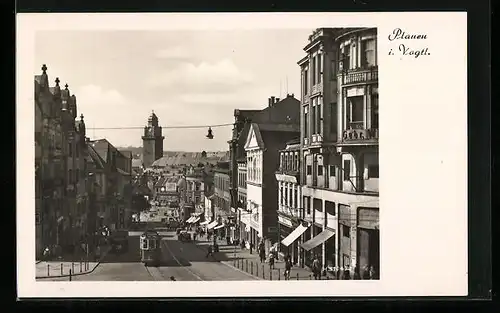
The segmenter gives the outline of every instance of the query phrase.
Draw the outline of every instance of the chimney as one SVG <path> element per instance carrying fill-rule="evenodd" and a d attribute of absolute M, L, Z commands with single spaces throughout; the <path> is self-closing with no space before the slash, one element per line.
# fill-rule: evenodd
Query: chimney
<path fill-rule="evenodd" d="M 270 107 L 274 104 L 272 102 L 272 98 L 268 98 L 268 106 Z"/>
<path fill-rule="evenodd" d="M 276 103 L 275 100 L 275 96 L 271 96 L 271 105 L 274 105 Z"/>
<path fill-rule="evenodd" d="M 275 102 L 273 103 L 278 103 L 280 100 L 280 98 L 276 98 Z"/>

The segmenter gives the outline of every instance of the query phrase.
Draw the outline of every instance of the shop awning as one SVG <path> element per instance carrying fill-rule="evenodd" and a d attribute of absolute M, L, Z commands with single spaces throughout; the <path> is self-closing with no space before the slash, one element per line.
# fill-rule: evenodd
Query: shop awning
<path fill-rule="evenodd" d="M 215 227 L 215 225 L 216 227 L 218 223 L 219 222 L 216 221 L 212 222 L 207 225 L 207 229 L 211 229 Z"/>
<path fill-rule="evenodd" d="M 195 223 L 199 221 L 200 219 L 200 217 L 195 217 L 191 222 L 191 223 Z"/>
<path fill-rule="evenodd" d="M 287 237 L 283 239 L 281 243 L 287 247 L 300 237 L 309 227 L 304 226 L 301 224 L 291 232 Z"/>
<path fill-rule="evenodd" d="M 194 219 L 194 217 L 190 217 L 187 221 L 186 219 L 186 223 L 192 223 L 192 222 Z"/>
<path fill-rule="evenodd" d="M 205 222 L 201 222 L 200 225 L 208 225 L 209 223 L 209 221 L 203 221 Z"/>
<path fill-rule="evenodd" d="M 222 224 L 220 225 L 219 225 L 215 227 L 214 226 L 214 230 L 216 230 L 224 227 L 226 226 Z"/>
<path fill-rule="evenodd" d="M 314 248 L 323 243 L 330 238 L 335 234 L 335 232 L 328 229 L 325 229 L 319 234 L 301 245 L 301 247 L 307 251 L 309 251 Z"/>

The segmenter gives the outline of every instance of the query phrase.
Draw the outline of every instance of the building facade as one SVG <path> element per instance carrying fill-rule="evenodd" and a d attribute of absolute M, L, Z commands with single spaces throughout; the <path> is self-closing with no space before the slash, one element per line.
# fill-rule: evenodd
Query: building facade
<path fill-rule="evenodd" d="M 293 263 L 303 265 L 303 254 L 300 246 L 302 242 L 302 234 L 309 228 L 309 224 L 303 221 L 304 211 L 301 202 L 300 169 L 300 139 L 295 139 L 287 143 L 286 148 L 280 151 L 280 157 L 279 168 L 275 175 L 278 183 L 278 231 L 280 243 L 278 251 L 282 254 L 290 254 Z"/>
<path fill-rule="evenodd" d="M 212 199 L 215 210 L 215 219 L 219 224 L 224 225 L 225 236 L 234 239 L 235 235 L 234 229 L 230 227 L 234 227 L 235 219 L 235 215 L 231 211 L 230 181 L 229 169 L 230 163 L 228 162 L 219 162 L 214 169 L 214 198 Z"/>
<path fill-rule="evenodd" d="M 311 262 L 313 255 L 319 255 L 325 268 L 341 267 L 354 269 L 356 265 L 360 268 L 367 266 L 374 266 L 378 272 L 378 76 L 376 52 L 376 28 L 352 28 L 350 29 L 318 29 L 310 36 L 308 45 L 303 49 L 308 55 L 298 62 L 301 68 L 302 78 L 301 141 L 302 146 L 301 157 L 303 163 L 301 171 L 302 199 L 304 210 L 304 219 L 311 224 L 310 230 L 304 233 L 302 248 L 304 249 L 306 265 Z"/>
<path fill-rule="evenodd" d="M 36 234 L 36 253 L 39 258 L 45 247 L 59 244 L 64 227 L 62 223 L 67 216 L 67 212 L 64 208 L 66 189 L 66 146 L 64 140 L 62 109 L 62 102 L 59 97 L 54 94 L 56 88 L 49 87 L 49 80 L 45 63 L 41 75 L 35 75 L 34 81 L 35 89 L 35 198 Z M 56 79 L 56 86 L 59 90 L 59 79 Z"/>
<path fill-rule="evenodd" d="M 287 124 L 262 124 L 252 123 L 245 146 L 247 160 L 246 164 L 247 174 L 246 178 L 247 204 L 247 210 L 252 215 L 245 220 L 249 222 L 250 230 L 250 244 L 256 246 L 262 241 L 264 242 L 267 250 L 273 245 L 277 244 L 279 239 L 278 228 L 278 185 L 275 177 L 275 173 L 278 169 L 279 163 L 279 155 L 278 150 L 284 148 L 287 141 L 299 136 L 299 125 Z M 299 112 L 300 105 L 297 101 L 295 108 Z"/>
<path fill-rule="evenodd" d="M 106 139 L 100 139 L 98 140 L 88 141 L 88 150 L 95 167 L 95 181 L 99 187 L 98 193 L 99 197 L 96 226 L 98 228 L 105 226 L 112 230 L 127 228 L 131 222 L 132 208 L 131 210 L 133 193 L 132 182 L 132 155 L 125 155 L 116 148 Z"/>
<path fill-rule="evenodd" d="M 299 100 L 295 99 L 293 94 L 289 95 L 282 99 L 273 96 L 268 99 L 267 106 L 260 110 L 244 110 L 236 109 L 234 112 L 234 126 L 231 140 L 228 141 L 230 152 L 230 185 L 231 207 L 237 218 L 237 227 L 236 233 L 242 237 L 249 244 L 250 229 L 249 224 L 250 213 L 246 203 L 246 182 L 241 181 L 240 176 L 246 176 L 246 155 L 245 146 L 250 128 L 252 123 L 285 124 L 294 124 L 296 125 L 300 123 L 300 111 L 296 109 L 300 102 Z"/>
<path fill-rule="evenodd" d="M 153 112 L 148 119 L 148 124 L 144 128 L 144 135 L 142 136 L 143 144 L 143 151 L 142 158 L 143 164 L 145 168 L 149 168 L 153 163 L 155 161 L 163 157 L 163 143 L 164 137 L 162 134 L 162 128 L 163 127 L 159 126 L 158 118 L 154 112 Z"/>

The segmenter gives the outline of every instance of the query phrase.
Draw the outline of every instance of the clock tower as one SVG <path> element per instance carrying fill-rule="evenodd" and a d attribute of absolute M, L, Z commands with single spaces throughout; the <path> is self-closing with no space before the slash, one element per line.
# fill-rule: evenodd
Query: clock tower
<path fill-rule="evenodd" d="M 143 144 L 143 163 L 145 168 L 150 167 L 154 161 L 163 157 L 163 144 L 164 136 L 162 136 L 162 128 L 158 124 L 158 118 L 153 111 L 148 120 L 148 124 L 144 128 L 144 135 L 142 136 Z"/>

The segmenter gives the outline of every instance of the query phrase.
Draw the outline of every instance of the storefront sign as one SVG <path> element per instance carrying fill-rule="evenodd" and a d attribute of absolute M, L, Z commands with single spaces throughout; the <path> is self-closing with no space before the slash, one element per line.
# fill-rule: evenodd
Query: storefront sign
<path fill-rule="evenodd" d="M 291 228 L 293 228 L 293 223 L 288 219 L 284 217 L 280 216 L 278 216 L 278 221 L 282 224 L 287 226 Z"/>

